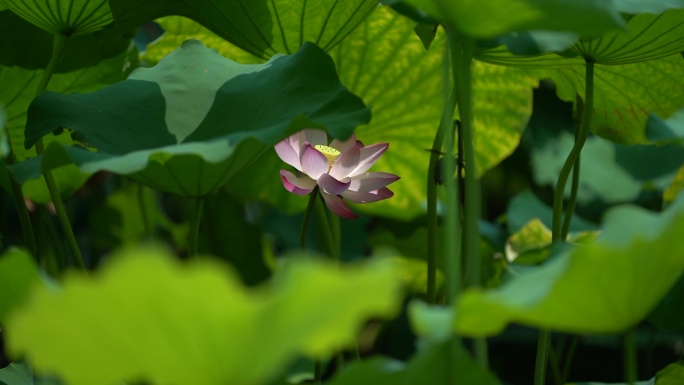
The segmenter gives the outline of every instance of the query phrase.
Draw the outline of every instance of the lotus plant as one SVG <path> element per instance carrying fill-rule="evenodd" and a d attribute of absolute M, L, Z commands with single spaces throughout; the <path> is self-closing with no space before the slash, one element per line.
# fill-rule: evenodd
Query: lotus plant
<path fill-rule="evenodd" d="M 304 196 L 319 190 L 328 208 L 339 217 L 354 219 L 358 217 L 348 206 L 345 199 L 353 203 L 370 203 L 393 197 L 393 192 L 386 187 L 400 178 L 396 175 L 383 172 L 366 172 L 389 147 L 389 143 L 380 143 L 366 146 L 353 135 L 346 141 L 334 140 L 329 143 L 326 132 L 318 129 L 305 129 L 283 140 L 275 145 L 275 150 L 281 159 L 296 169 L 295 173 L 285 170 L 280 171 L 281 180 L 285 188 L 292 193 Z"/>

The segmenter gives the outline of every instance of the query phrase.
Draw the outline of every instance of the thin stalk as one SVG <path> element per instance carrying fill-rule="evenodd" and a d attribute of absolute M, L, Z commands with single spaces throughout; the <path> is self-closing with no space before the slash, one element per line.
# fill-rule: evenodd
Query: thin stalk
<path fill-rule="evenodd" d="M 575 352 L 579 342 L 579 337 L 576 335 L 574 335 L 570 343 L 570 345 L 565 355 L 565 359 L 563 368 L 562 373 L 562 377 L 563 383 L 566 383 L 568 379 L 572 362 L 574 358 Z"/>
<path fill-rule="evenodd" d="M 478 221 L 481 209 L 479 186 L 475 164 L 472 89 L 472 60 L 474 48 L 474 40 L 464 36 L 454 36 L 453 31 L 448 35 L 453 54 L 459 52 L 452 62 L 452 70 L 457 88 L 457 98 L 459 111 L 461 132 L 463 137 L 463 158 L 465 165 L 465 183 L 463 240 L 467 258 L 467 264 L 469 273 L 467 282 L 469 287 L 479 287 L 481 283 L 480 238 L 478 226 Z M 474 341 L 475 358 L 482 368 L 488 368 L 488 356 L 486 339 L 477 337 Z M 453 142 L 451 142 L 452 147 L 447 147 L 453 152 Z M 458 200 L 453 204 L 458 205 Z M 455 185 L 453 190 L 457 190 Z M 458 216 L 453 219 L 458 220 Z"/>
<path fill-rule="evenodd" d="M 580 169 L 581 153 L 577 158 L 572 169 L 572 180 L 570 197 L 564 213 L 564 218 L 561 233 L 561 240 L 566 240 L 568 235 L 570 226 L 576 206 L 578 191 L 579 187 Z M 578 140 L 582 122 L 581 117 L 583 113 L 583 103 L 580 97 L 578 95 L 577 98 L 575 116 L 575 141 Z"/>
<path fill-rule="evenodd" d="M 40 262 L 37 250 L 37 246 L 34 232 L 28 209 L 26 205 L 21 187 L 17 181 L 12 177 L 10 172 L 10 182 L 12 193 L 17 209 L 25 245 L 38 264 Z M 16 159 L 11 149 L 12 145 L 10 142 L 10 152 L 8 155 L 6 160 L 8 165 L 16 163 Z"/>
<path fill-rule="evenodd" d="M 198 250 L 199 242 L 199 231 L 203 212 L 204 198 L 202 197 L 197 197 L 194 202 L 191 223 L 189 243 L 189 253 L 191 258 L 197 258 L 199 254 Z"/>
<path fill-rule="evenodd" d="M 300 229 L 300 248 L 306 252 L 306 234 L 310 217 L 317 197 L 319 192 L 318 186 L 317 185 L 309 195 L 309 199 Z"/>
<path fill-rule="evenodd" d="M 152 227 L 149 220 L 148 213 L 146 208 L 145 197 L 145 186 L 141 184 L 137 184 L 137 199 L 141 215 L 141 219 L 143 223 L 144 234 L 144 238 L 152 237 Z"/>
<path fill-rule="evenodd" d="M 636 333 L 635 329 L 632 329 L 624 335 L 624 360 L 625 380 L 628 385 L 634 385 L 638 379 L 637 360 L 637 356 Z"/>
<path fill-rule="evenodd" d="M 440 123 L 434 138 L 430 156 L 427 178 L 427 208 L 428 244 L 427 267 L 427 299 L 428 303 L 435 304 L 437 301 L 437 290 L 436 283 L 437 261 L 438 222 L 437 207 L 437 183 L 435 179 L 435 171 L 437 163 L 439 159 L 444 140 L 444 124 Z M 451 110 L 455 109 L 455 96 L 456 89 L 454 86 L 451 96 L 447 102 L 447 106 L 454 106 Z"/>
<path fill-rule="evenodd" d="M 319 222 L 319 230 L 321 234 L 326 251 L 329 257 L 333 260 L 338 260 L 338 257 L 330 225 L 324 204 L 321 199 L 317 199 L 315 207 Z"/>
<path fill-rule="evenodd" d="M 85 263 L 76 239 L 67 213 L 62 201 L 60 191 L 51 170 L 43 171 L 43 175 L 61 226 L 66 238 L 67 243 L 75 259 L 77 266 L 82 269 L 85 269 Z M 51 58 L 39 82 L 35 95 L 36 97 L 45 90 L 56 68 L 64 54 L 68 39 L 68 35 L 58 34 L 54 34 L 53 49 Z M 44 154 L 45 149 L 42 138 L 39 138 L 35 145 L 36 151 L 38 155 Z"/>
<path fill-rule="evenodd" d="M 333 243 L 334 249 L 336 253 L 334 258 L 339 261 L 341 258 L 341 235 L 340 220 L 338 216 L 333 214 L 329 215 L 330 230 L 333 239 Z"/>
<path fill-rule="evenodd" d="M 563 385 L 564 383 L 562 380 L 562 375 L 560 367 L 560 356 L 559 358 L 560 349 L 556 350 L 552 344 L 550 344 L 549 351 L 549 355 L 554 383 L 557 385 Z"/>
<path fill-rule="evenodd" d="M 552 240 L 557 241 L 562 239 L 562 226 L 563 202 L 565 188 L 569 175 L 579 156 L 588 136 L 593 114 L 594 63 L 591 59 L 586 59 L 585 86 L 585 98 L 583 116 L 577 139 L 564 164 L 559 175 L 554 194 Z M 579 180 L 579 176 L 575 179 Z"/>
<path fill-rule="evenodd" d="M 562 225 L 564 192 L 568 177 L 580 154 L 588 135 L 593 113 L 594 73 L 594 61 L 585 57 L 585 96 L 583 116 L 578 135 L 574 145 L 569 154 L 561 170 L 554 194 L 552 236 L 553 242 L 562 241 Z M 548 345 L 550 338 L 550 331 L 546 329 L 540 331 L 536 361 L 534 385 L 543 385 L 545 381 L 548 355 Z M 576 180 L 579 181 L 579 174 L 578 172 Z M 572 213 L 567 214 L 572 218 Z"/>

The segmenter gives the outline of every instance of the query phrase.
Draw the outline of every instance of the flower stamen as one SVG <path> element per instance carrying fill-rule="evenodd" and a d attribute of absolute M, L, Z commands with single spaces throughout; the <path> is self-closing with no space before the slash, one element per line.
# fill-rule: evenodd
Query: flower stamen
<path fill-rule="evenodd" d="M 315 145 L 314 148 L 320 152 L 328 159 L 329 163 L 329 167 L 332 167 L 332 165 L 337 158 L 341 155 L 340 151 L 332 147 L 323 145 Z"/>

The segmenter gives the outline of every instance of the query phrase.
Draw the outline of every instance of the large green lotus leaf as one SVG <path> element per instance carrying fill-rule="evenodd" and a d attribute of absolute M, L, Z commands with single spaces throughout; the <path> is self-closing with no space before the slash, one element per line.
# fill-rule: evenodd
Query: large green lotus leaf
<path fill-rule="evenodd" d="M 680 199 L 660 215 L 632 206 L 624 206 L 611 210 L 606 217 L 603 233 L 595 242 L 552 257 L 549 262 L 522 275 L 515 277 L 498 289 L 489 291 L 469 290 L 458 299 L 456 307 L 455 328 L 460 333 L 471 336 L 483 336 L 498 334 L 511 322 L 553 330 L 577 333 L 620 333 L 632 327 L 648 315 L 673 285 L 684 270 L 684 245 L 679 240 L 684 229 L 684 199 Z"/>
<path fill-rule="evenodd" d="M 682 275 L 677 282 L 649 316 L 648 318 L 649 322 L 662 330 L 671 331 L 680 331 L 684 330 L 684 312 L 681 311 L 684 307 L 684 275 Z"/>
<path fill-rule="evenodd" d="M 416 8 L 437 20 L 448 22 L 465 34 L 478 38 L 490 38 L 513 31 L 532 30 L 547 30 L 573 32 L 588 36 L 623 27 L 624 23 L 618 11 L 611 2 L 596 0 L 578 0 L 574 1 L 554 0 L 491 0 L 487 1 L 469 0 L 404 0 L 401 2 Z M 399 1 L 386 1 L 391 4 Z"/>
<path fill-rule="evenodd" d="M 626 64 L 662 58 L 676 54 L 684 50 L 684 10 L 671 10 L 658 14 L 645 13 L 636 15 L 628 21 L 627 31 L 613 31 L 607 32 L 594 39 L 581 40 L 571 50 L 581 57 L 592 57 L 596 63 L 605 64 Z"/>
<path fill-rule="evenodd" d="M 174 260 L 158 248 L 128 249 L 114 256 L 111 264 L 93 278 L 74 273 L 67 276 L 59 291 L 43 287 L 34 292 L 30 305 L 13 315 L 6 327 L 8 349 L 14 356 L 25 354 L 38 371 L 57 374 L 71 385 L 102 385 L 126 381 L 144 381 L 151 384 L 262 384 L 278 373 L 299 354 L 323 356 L 354 343 L 357 328 L 369 317 L 389 317 L 397 312 L 401 301 L 398 283 L 390 265 L 378 260 L 356 268 L 343 268 L 305 259 L 290 261 L 269 286 L 246 291 L 237 277 L 216 261 L 203 260 L 188 264 Z"/>
<path fill-rule="evenodd" d="M 426 384 L 436 385 L 461 384 L 496 385 L 500 384 L 496 377 L 473 360 L 464 348 L 457 349 L 455 356 L 450 350 L 449 342 L 430 345 L 415 355 L 408 364 L 390 358 L 380 357 L 362 361 L 358 361 L 346 367 L 328 383 L 332 385 L 373 385 L 384 384 L 403 385 Z M 455 372 L 455 379 L 450 378 L 451 372 Z"/>
<path fill-rule="evenodd" d="M 196 21 L 222 38 L 260 58 L 268 58 L 277 53 L 294 53 L 307 41 L 313 42 L 328 51 L 343 39 L 377 7 L 377 1 L 369 0 L 320 0 L 316 1 L 298 0 L 253 0 L 248 2 L 237 0 L 218 1 L 212 0 L 198 0 L 191 3 L 181 0 L 109 0 L 114 16 L 115 24 L 124 27 L 136 26 L 152 19 L 170 15 L 184 16 Z"/>
<path fill-rule="evenodd" d="M 4 324 L 9 314 L 27 300 L 31 288 L 40 281 L 38 270 L 31 256 L 25 251 L 18 249 L 10 249 L 0 257 L 0 294 L 0 323 Z"/>
<path fill-rule="evenodd" d="M 148 45 L 146 49 L 141 55 L 142 60 L 149 66 L 155 65 L 164 57 L 176 49 L 185 41 L 189 39 L 194 39 L 202 41 L 206 46 L 216 50 L 223 56 L 242 64 L 256 64 L 263 63 L 265 60 L 237 47 L 192 19 L 180 16 L 168 16 L 155 20 L 164 31 L 163 35 Z"/>
<path fill-rule="evenodd" d="M 656 14 L 661 13 L 667 10 L 684 8 L 684 0 L 651 0 L 647 1 L 639 0 L 614 0 L 616 7 L 622 12 L 629 14 L 649 13 Z"/>
<path fill-rule="evenodd" d="M 30 106 L 25 145 L 31 146 L 37 138 L 61 127 L 68 127 L 83 146 L 94 147 L 97 151 L 72 146 L 54 145 L 49 147 L 42 161 L 42 168 L 51 168 L 72 162 L 87 173 L 105 170 L 129 176 L 153 188 L 186 196 L 203 196 L 221 187 L 238 172 L 287 135 L 308 127 L 326 128 L 334 137 L 347 138 L 357 125 L 365 123 L 370 119 L 370 113 L 361 100 L 339 84 L 333 61 L 320 48 L 308 43 L 295 55 L 277 57 L 264 64 L 244 65 L 227 59 L 195 40 L 189 40 L 154 67 L 134 72 L 127 80 L 88 94 L 72 94 L 44 93 Z M 15 174 L 23 180 L 37 175 L 39 168 L 32 164 L 14 168 Z"/>
<path fill-rule="evenodd" d="M 0 65 L 9 67 L 16 66 L 27 69 L 40 70 L 46 68 L 52 55 L 53 41 L 53 36 L 30 23 L 10 11 L 1 11 L 0 16 Z M 55 69 L 56 73 L 69 72 L 96 65 L 105 59 L 111 58 L 127 50 L 131 42 L 129 37 L 118 34 L 114 34 L 109 28 L 85 35 L 76 36 L 69 38 L 63 57 Z"/>
<path fill-rule="evenodd" d="M 414 23 L 386 7 L 379 7 L 361 26 L 330 53 L 335 60 L 342 83 L 359 96 L 372 108 L 373 116 L 371 123 L 356 130 L 356 136 L 366 144 L 389 142 L 389 149 L 370 170 L 390 172 L 399 175 L 401 179 L 389 187 L 396 194 L 390 199 L 366 205 L 359 205 L 354 208 L 363 212 L 407 220 L 424 213 L 426 174 L 433 140 L 442 114 L 443 96 L 441 71 L 444 37 L 441 32 L 427 51 L 413 31 Z M 516 148 L 523 130 L 531 113 L 532 101 L 532 87 L 538 83 L 533 77 L 515 69 L 476 63 L 474 69 L 475 146 L 477 168 L 480 174 L 495 166 Z M 254 177 L 258 180 L 244 197 L 263 199 L 286 211 L 303 210 L 307 201 L 286 192 L 277 176 L 277 169 L 287 167 L 277 156 L 273 150 L 264 156 L 265 160 L 240 176 L 241 186 Z"/>
<path fill-rule="evenodd" d="M 63 34 L 69 36 L 91 33 L 100 29 L 112 21 L 112 16 L 108 0 L 62 0 L 26 1 L 0 0 L 0 4 L 35 25 L 52 34 Z"/>
<path fill-rule="evenodd" d="M 591 130 L 597 134 L 614 142 L 625 144 L 646 143 L 645 127 L 650 113 L 668 117 L 684 105 L 684 59 L 679 55 L 673 55 L 660 59 L 622 65 L 595 65 L 594 84 L 594 113 Z M 491 50 L 478 52 L 477 58 L 488 63 L 525 68 L 534 76 L 540 79 L 549 78 L 555 82 L 558 96 L 565 101 L 576 103 L 577 95 L 584 98 L 585 90 L 585 64 L 582 58 L 567 58 L 554 54 L 550 54 L 527 57 L 516 57 L 501 47 Z"/>
<path fill-rule="evenodd" d="M 35 96 L 36 89 L 43 73 L 43 70 L 30 70 L 17 67 L 6 67 L 0 66 L 0 104 L 4 106 L 7 117 L 7 130 L 14 155 L 17 161 L 22 161 L 36 156 L 35 149 L 27 149 L 23 146 L 28 107 Z M 66 73 L 55 74 L 48 85 L 49 90 L 61 93 L 90 92 L 104 87 L 122 79 L 126 68 L 131 64 L 128 52 L 123 52 L 115 57 L 101 61 L 98 65 Z M 82 185 L 89 176 L 72 165 L 55 170 L 54 175 L 63 197 L 67 197 Z M 35 201 L 42 203 L 49 202 L 51 198 L 42 176 L 37 179 L 26 181 L 23 185 L 23 193 Z M 44 138 L 46 146 L 53 142 L 70 144 L 74 142 L 66 132 L 59 135 L 49 135 Z"/>

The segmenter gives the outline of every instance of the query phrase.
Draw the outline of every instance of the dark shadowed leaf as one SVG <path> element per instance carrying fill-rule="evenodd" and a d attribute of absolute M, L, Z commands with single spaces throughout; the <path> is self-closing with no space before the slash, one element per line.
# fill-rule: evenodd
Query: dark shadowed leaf
<path fill-rule="evenodd" d="M 260 155 L 289 134 L 308 127 L 325 128 L 335 137 L 347 138 L 356 126 L 367 122 L 371 115 L 360 99 L 346 90 L 338 81 L 332 60 L 314 44 L 307 44 L 295 55 L 278 57 L 259 65 L 242 65 L 227 59 L 195 40 L 189 40 L 153 68 L 137 70 L 127 80 L 88 94 L 71 94 L 43 93 L 30 105 L 25 144 L 30 146 L 40 137 L 60 127 L 67 127 L 80 146 L 50 145 L 42 159 L 42 168 L 52 168 L 74 162 L 83 172 L 90 173 L 105 170 L 128 176 L 155 189 L 187 196 L 203 196 L 223 186 L 239 171 L 258 159 Z M 17 176 L 23 180 L 37 175 L 40 169 L 32 162 L 14 167 Z"/>
<path fill-rule="evenodd" d="M 69 36 L 87 34 L 98 30 L 113 21 L 108 0 L 62 0 L 26 1 L 0 0 L 0 4 L 35 25 L 52 34 L 63 34 Z"/>
<path fill-rule="evenodd" d="M 277 53 L 295 53 L 307 41 L 313 42 L 325 50 L 330 50 L 344 38 L 377 7 L 377 0 L 320 0 L 316 1 L 298 0 L 253 0 L 249 1 L 231 0 L 222 1 L 208 0 L 196 0 L 191 3 L 181 0 L 110 0 L 116 27 L 129 28 L 163 16 L 178 15 L 193 19 L 220 37 L 260 58 L 268 58 Z"/>

